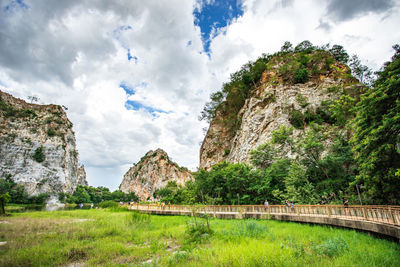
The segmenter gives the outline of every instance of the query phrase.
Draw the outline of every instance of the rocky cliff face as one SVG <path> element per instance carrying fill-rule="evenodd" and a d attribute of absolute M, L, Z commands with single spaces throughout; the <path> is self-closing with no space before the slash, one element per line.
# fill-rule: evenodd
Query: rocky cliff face
<path fill-rule="evenodd" d="M 207 133 L 202 144 L 200 152 L 200 168 L 209 169 L 218 162 L 225 161 L 234 163 L 241 162 L 250 162 L 250 152 L 271 139 L 272 132 L 278 130 L 282 126 L 293 127 L 293 117 L 295 113 L 304 115 L 303 119 L 308 114 L 329 113 L 329 104 L 338 99 L 341 95 L 346 94 L 354 97 L 359 95 L 360 87 L 357 80 L 350 75 L 350 69 L 345 65 L 334 61 L 332 56 L 323 52 L 313 52 L 320 53 L 320 63 L 315 63 L 310 71 L 310 79 L 304 83 L 295 83 L 286 79 L 282 72 L 283 66 L 288 63 L 279 57 L 271 59 L 269 68 L 264 71 L 259 82 L 246 100 L 236 118 L 240 123 L 238 128 L 233 131 L 226 126 L 223 114 L 217 110 L 216 114 L 211 122 Z M 295 127 L 293 133 L 294 139 L 304 134 L 308 127 L 305 123 L 304 127 Z M 325 58 L 330 58 L 332 64 L 325 69 L 318 65 L 325 64 Z M 314 74 L 315 68 L 324 69 Z M 291 155 L 287 148 L 289 158 L 296 155 Z"/>
<path fill-rule="evenodd" d="M 80 169 L 78 165 L 78 155 L 74 133 L 72 130 L 72 125 L 62 107 L 57 105 L 45 105 L 29 104 L 22 100 L 17 99 L 6 93 L 0 91 L 0 177 L 7 177 L 9 174 L 16 183 L 24 185 L 27 192 L 31 195 L 42 193 L 49 193 L 54 194 L 60 192 L 65 192 L 72 193 L 77 185 L 87 185 L 86 177 L 84 174 L 84 169 Z"/>
<path fill-rule="evenodd" d="M 153 194 L 156 190 L 166 186 L 169 181 L 176 181 L 178 185 L 184 185 L 185 182 L 193 178 L 191 172 L 187 169 L 183 167 L 180 167 L 175 163 L 170 160 L 166 152 L 161 149 L 158 149 L 154 151 L 150 150 L 138 163 L 133 165 L 124 176 L 124 178 L 120 186 L 120 190 L 126 193 L 133 192 L 138 196 L 140 200 L 153 200 Z"/>

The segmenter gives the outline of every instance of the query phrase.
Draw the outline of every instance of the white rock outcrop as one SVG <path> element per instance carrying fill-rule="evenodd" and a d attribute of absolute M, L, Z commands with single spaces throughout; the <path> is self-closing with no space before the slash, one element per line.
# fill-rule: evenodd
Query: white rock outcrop
<path fill-rule="evenodd" d="M 85 170 L 79 170 L 78 161 L 78 154 L 76 147 L 75 135 L 72 129 L 72 125 L 62 107 L 57 105 L 45 105 L 29 104 L 6 93 L 0 91 L 0 177 L 5 177 L 9 175 L 18 184 L 24 185 L 27 192 L 31 195 L 42 193 L 46 193 L 55 194 L 61 192 L 65 192 L 72 193 L 77 185 L 87 185 L 86 177 L 81 173 Z"/>

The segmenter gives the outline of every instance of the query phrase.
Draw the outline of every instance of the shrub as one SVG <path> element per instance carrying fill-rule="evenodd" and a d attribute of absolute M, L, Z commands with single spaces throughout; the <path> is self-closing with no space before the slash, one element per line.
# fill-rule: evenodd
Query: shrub
<path fill-rule="evenodd" d="M 40 163 L 44 161 L 45 159 L 44 149 L 43 146 L 41 146 L 37 148 L 34 153 L 32 157 L 33 157 L 34 160 Z"/>
<path fill-rule="evenodd" d="M 293 132 L 293 128 L 291 127 L 281 126 L 279 130 L 276 130 L 272 132 L 272 140 L 271 140 L 273 144 L 284 144 L 288 141 L 290 141 L 289 139 Z"/>
<path fill-rule="evenodd" d="M 346 241 L 342 238 L 338 237 L 340 238 L 335 238 L 329 239 L 323 243 L 319 245 L 314 246 L 313 249 L 317 254 L 324 255 L 331 257 L 339 255 L 347 251 L 348 251 L 348 245 Z"/>
<path fill-rule="evenodd" d="M 51 137 L 56 135 L 56 131 L 52 128 L 48 128 L 47 130 L 47 134 L 50 138 Z"/>
<path fill-rule="evenodd" d="M 304 83 L 308 81 L 309 77 L 309 72 L 306 68 L 302 67 L 301 67 L 297 69 L 294 75 L 294 83 Z"/>
<path fill-rule="evenodd" d="M 208 227 L 205 223 L 199 222 L 196 223 L 191 223 L 187 224 L 186 231 L 184 232 L 188 235 L 187 242 L 190 243 L 200 243 L 208 239 L 211 234 L 214 232 L 210 229 Z"/>
<path fill-rule="evenodd" d="M 310 104 L 308 101 L 308 98 L 304 96 L 300 93 L 296 95 L 296 100 L 299 105 L 303 108 L 304 108 Z"/>
<path fill-rule="evenodd" d="M 225 149 L 224 152 L 224 156 L 228 156 L 230 153 L 230 149 Z"/>
<path fill-rule="evenodd" d="M 39 194 L 35 196 L 30 197 L 30 203 L 37 204 L 44 204 L 50 196 L 50 195 L 46 193 L 43 193 Z"/>
<path fill-rule="evenodd" d="M 304 116 L 302 112 L 298 110 L 293 110 L 289 112 L 289 120 L 292 125 L 296 128 L 299 129 L 304 129 Z"/>
<path fill-rule="evenodd" d="M 172 257 L 169 258 L 169 262 L 170 266 L 175 266 L 180 262 L 182 262 L 188 259 L 189 255 L 190 254 L 186 251 L 177 251 L 175 252 L 174 252 Z"/>

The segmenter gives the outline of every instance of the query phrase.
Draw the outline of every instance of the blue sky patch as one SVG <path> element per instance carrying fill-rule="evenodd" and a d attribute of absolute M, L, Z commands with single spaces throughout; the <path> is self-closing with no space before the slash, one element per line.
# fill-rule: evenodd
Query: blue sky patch
<path fill-rule="evenodd" d="M 138 101 L 128 99 L 125 103 L 125 108 L 128 110 L 134 110 L 136 111 L 142 109 L 150 113 L 154 116 L 157 116 L 157 113 L 163 113 L 167 114 L 171 112 L 170 111 L 166 111 L 159 109 L 154 108 L 143 104 Z M 144 82 L 138 84 L 134 86 L 129 85 L 127 82 L 124 81 L 120 83 L 119 87 L 123 89 L 128 97 L 133 95 L 135 94 L 137 90 L 135 88 L 141 87 L 144 88 L 148 85 Z"/>
<path fill-rule="evenodd" d="M 128 61 L 129 61 L 133 60 L 135 64 L 137 64 L 138 58 L 136 56 L 132 56 L 129 48 L 127 49 L 127 53 Z"/>
<path fill-rule="evenodd" d="M 211 41 L 215 36 L 211 36 L 213 33 L 213 29 L 217 30 L 230 24 L 234 19 L 239 17 L 243 15 L 243 6 L 241 0 L 199 0 L 201 4 L 201 11 L 198 7 L 192 12 L 195 18 L 194 23 L 195 25 L 200 27 L 202 40 L 204 49 L 205 52 L 210 53 L 209 49 Z"/>
<path fill-rule="evenodd" d="M 17 11 L 19 9 L 24 10 L 29 9 L 29 6 L 22 0 L 12 0 L 14 1 L 9 1 L 9 4 L 4 7 L 3 10 L 6 12 L 10 12 Z"/>
<path fill-rule="evenodd" d="M 132 55 L 130 47 L 128 43 L 124 42 L 122 38 L 121 38 L 123 33 L 125 32 L 134 29 L 129 25 L 122 25 L 124 26 L 120 26 L 113 30 L 111 34 L 114 39 L 117 40 L 122 47 L 127 50 L 127 57 L 128 61 L 133 61 L 136 65 L 138 61 L 138 58 L 134 55 Z"/>
<path fill-rule="evenodd" d="M 137 101 L 131 100 L 127 100 L 125 103 L 125 108 L 128 110 L 133 110 L 137 111 L 138 110 L 143 109 L 148 112 L 152 115 L 157 117 L 157 113 L 163 113 L 167 114 L 171 112 L 169 112 L 159 109 L 154 108 L 149 106 L 147 106 Z"/>
<path fill-rule="evenodd" d="M 134 95 L 136 91 L 135 91 L 133 87 L 129 86 L 127 83 L 123 82 L 121 83 L 120 84 L 120 88 L 122 88 L 128 96 L 133 95 Z"/>

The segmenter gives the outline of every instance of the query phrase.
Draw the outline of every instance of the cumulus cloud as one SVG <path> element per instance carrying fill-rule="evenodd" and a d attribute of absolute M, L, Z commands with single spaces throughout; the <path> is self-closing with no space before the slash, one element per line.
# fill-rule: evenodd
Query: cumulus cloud
<path fill-rule="evenodd" d="M 210 30 L 207 41 L 194 12 L 211 12 L 218 1 L 183 1 L 179 0 L 163 1 L 98 1 L 0 0 L 0 85 L 15 96 L 25 98 L 30 95 L 37 95 L 41 102 L 62 104 L 68 107 L 68 116 L 74 124 L 80 159 L 86 166 L 89 183 L 95 186 L 104 185 L 117 189 L 124 173 L 150 149 L 162 148 L 179 164 L 194 169 L 198 166 L 199 146 L 204 134 L 202 130 L 208 124 L 196 120 L 210 93 L 220 89 L 231 73 L 238 70 L 242 64 L 255 59 L 263 53 L 272 53 L 280 49 L 284 41 L 288 40 L 295 44 L 307 39 L 316 44 L 333 43 L 343 44 L 350 53 L 358 53 L 362 59 L 369 59 L 368 65 L 378 68 L 391 54 L 391 46 L 400 40 L 398 26 L 399 8 L 390 1 L 383 1 L 378 8 L 372 0 L 358 10 L 354 9 L 355 4 L 343 11 L 342 6 L 347 4 L 334 0 L 328 2 L 292 0 L 267 1 L 255 0 L 231 1 L 224 21 L 218 18 L 223 23 L 208 25 Z M 209 50 L 205 51 L 204 41 L 208 42 Z"/>

